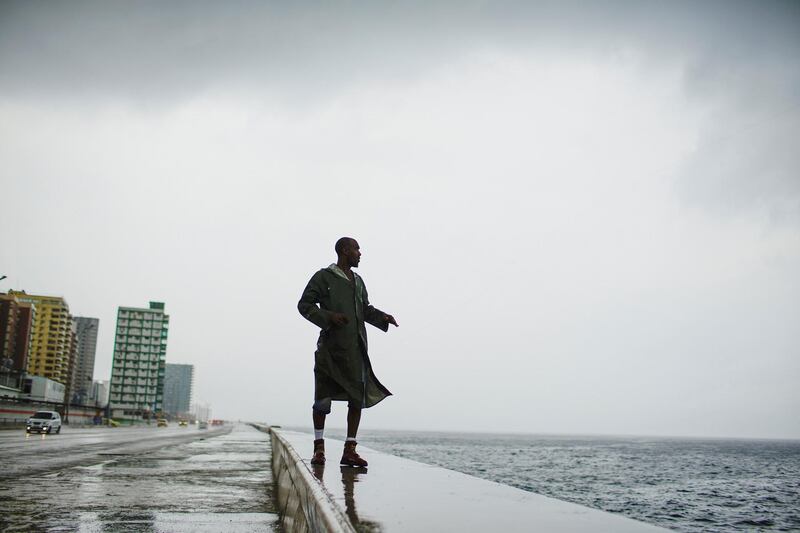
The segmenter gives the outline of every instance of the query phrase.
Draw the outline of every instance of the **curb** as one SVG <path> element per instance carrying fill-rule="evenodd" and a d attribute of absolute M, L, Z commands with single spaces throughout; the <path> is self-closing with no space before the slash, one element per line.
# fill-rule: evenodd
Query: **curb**
<path fill-rule="evenodd" d="M 355 529 L 343 511 L 335 502 L 332 497 L 317 480 L 311 470 L 287 440 L 282 436 L 278 427 L 258 424 L 250 424 L 255 428 L 270 435 L 272 448 L 272 470 L 277 489 L 277 496 L 282 528 L 288 533 L 300 532 L 323 533 L 356 533 Z"/>

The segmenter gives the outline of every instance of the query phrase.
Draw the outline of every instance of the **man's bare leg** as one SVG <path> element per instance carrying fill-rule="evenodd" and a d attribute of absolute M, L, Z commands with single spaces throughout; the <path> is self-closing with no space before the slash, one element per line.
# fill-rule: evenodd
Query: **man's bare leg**
<path fill-rule="evenodd" d="M 324 430 L 326 415 L 325 413 L 320 413 L 315 410 L 312 410 L 313 425 L 315 430 Z"/>
<path fill-rule="evenodd" d="M 347 423 L 347 437 L 355 439 L 357 435 L 361 417 L 361 408 L 350 407 L 348 408 Z M 324 417 L 323 422 L 324 424 Z"/>

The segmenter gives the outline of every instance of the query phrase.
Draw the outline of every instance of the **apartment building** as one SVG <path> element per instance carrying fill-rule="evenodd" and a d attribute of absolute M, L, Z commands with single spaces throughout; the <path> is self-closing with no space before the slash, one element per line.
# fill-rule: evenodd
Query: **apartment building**
<path fill-rule="evenodd" d="M 27 369 L 33 320 L 36 308 L 30 303 L 21 302 L 14 294 L 0 294 L 0 372 L 22 373 Z"/>
<path fill-rule="evenodd" d="M 109 399 L 112 417 L 132 420 L 152 417 L 162 411 L 169 321 L 162 302 L 150 302 L 149 308 L 123 307 L 118 308 L 113 361 Z"/>
<path fill-rule="evenodd" d="M 71 353 L 73 349 L 72 328 L 72 320 L 67 303 L 63 297 L 26 294 L 24 291 L 9 291 L 9 295 L 15 296 L 19 302 L 30 304 L 36 308 L 33 316 L 26 373 L 44 377 L 68 385 L 72 370 L 70 363 Z"/>
<path fill-rule="evenodd" d="M 82 404 L 88 404 L 92 392 L 99 320 L 98 318 L 82 317 L 74 317 L 73 320 L 77 339 L 75 368 L 72 377 L 71 390 L 73 403 Z"/>
<path fill-rule="evenodd" d="M 164 412 L 174 416 L 183 416 L 190 412 L 194 373 L 194 366 L 189 364 L 171 364 L 167 363 L 166 367 L 164 391 Z"/>

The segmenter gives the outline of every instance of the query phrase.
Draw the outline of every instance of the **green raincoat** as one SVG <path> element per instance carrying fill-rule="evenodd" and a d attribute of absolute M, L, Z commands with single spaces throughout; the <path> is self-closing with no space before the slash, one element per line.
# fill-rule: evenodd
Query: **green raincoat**
<path fill-rule="evenodd" d="M 347 276 L 335 263 L 314 274 L 305 289 L 298 304 L 298 309 L 305 318 L 321 328 L 315 356 L 315 400 L 331 399 L 349 401 L 364 408 L 370 407 L 392 394 L 378 380 L 373 372 L 368 355 L 368 346 L 365 322 L 387 332 L 389 324 L 385 318 L 386 314 L 370 305 L 363 280 L 354 272 L 354 282 L 350 281 Z M 345 314 L 349 322 L 343 326 L 334 326 L 329 317 L 336 312 Z"/>

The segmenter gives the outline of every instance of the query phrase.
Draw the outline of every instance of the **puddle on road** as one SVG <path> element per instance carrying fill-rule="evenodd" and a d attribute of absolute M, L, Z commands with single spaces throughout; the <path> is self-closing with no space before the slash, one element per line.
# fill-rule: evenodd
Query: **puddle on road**
<path fill-rule="evenodd" d="M 171 513 L 165 512 L 143 513 L 110 513 L 84 512 L 70 517 L 56 525 L 54 520 L 43 521 L 31 519 L 3 528 L 3 532 L 36 532 L 40 531 L 53 532 L 103 533 L 139 533 L 143 532 L 164 533 L 262 533 L 279 531 L 276 515 L 268 513 Z"/>
<path fill-rule="evenodd" d="M 250 533 L 271 532 L 275 531 L 274 516 L 262 513 L 233 513 L 219 514 L 197 513 L 154 513 L 147 515 L 117 515 L 103 516 L 96 513 L 84 513 L 80 517 L 79 533 L 122 532 L 139 532 L 143 531 L 171 533 L 189 532 L 194 533 L 216 533 L 220 532 L 233 533 Z"/>
<path fill-rule="evenodd" d="M 1 531 L 177 531 L 205 532 L 210 531 L 277 531 L 278 519 L 272 496 L 273 487 L 270 464 L 269 436 L 248 427 L 237 427 L 227 435 L 166 448 L 144 454 L 118 457 L 100 464 L 74 468 L 10 482 L 0 489 L 0 507 L 3 511 L 0 526 Z"/>

